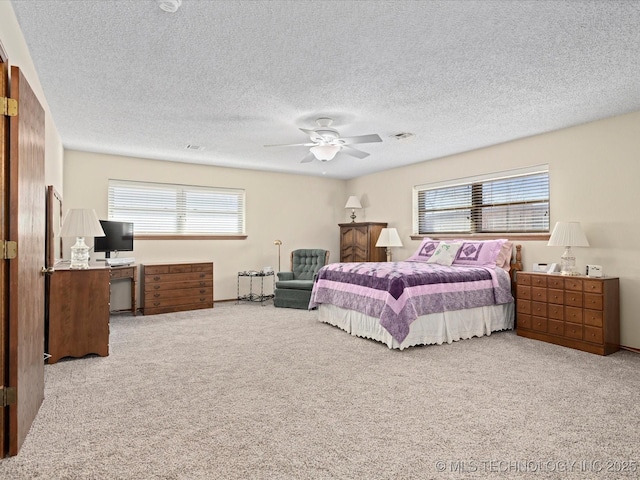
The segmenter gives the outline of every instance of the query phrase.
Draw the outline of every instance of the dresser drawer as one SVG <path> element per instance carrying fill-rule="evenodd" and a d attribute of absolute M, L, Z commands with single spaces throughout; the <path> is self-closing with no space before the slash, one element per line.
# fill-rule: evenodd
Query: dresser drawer
<path fill-rule="evenodd" d="M 583 333 L 583 326 L 578 324 L 569 323 L 565 323 L 564 336 L 575 339 L 582 339 Z"/>
<path fill-rule="evenodd" d="M 595 343 L 599 344 L 603 344 L 603 330 L 604 329 L 585 325 L 584 328 L 584 340 Z"/>
<path fill-rule="evenodd" d="M 584 293 L 584 307 L 588 309 L 597 310 L 603 310 L 603 295 Z"/>
<path fill-rule="evenodd" d="M 563 320 L 564 320 L 564 308 L 566 308 L 562 305 L 550 304 L 548 306 L 548 316 L 550 319 Z"/>
<path fill-rule="evenodd" d="M 212 297 L 213 291 L 213 287 L 203 287 L 199 288 L 184 289 L 172 290 L 161 290 L 145 293 L 145 307 L 149 301 L 161 300 L 166 301 L 171 301 L 175 299 L 181 299 L 187 297 L 194 297 L 199 296 Z"/>
<path fill-rule="evenodd" d="M 517 280 L 517 284 L 520 285 L 525 285 L 530 286 L 531 284 L 531 275 L 522 273 L 518 273 L 516 278 Z"/>
<path fill-rule="evenodd" d="M 565 321 L 576 323 L 583 323 L 583 311 L 581 308 L 569 307 L 565 307 Z"/>
<path fill-rule="evenodd" d="M 590 293 L 597 293 L 602 294 L 603 292 L 603 283 L 602 281 L 592 280 L 585 280 L 584 283 L 584 291 Z"/>
<path fill-rule="evenodd" d="M 583 295 L 581 292 L 571 291 L 566 291 L 564 296 L 565 302 L 564 300 L 565 305 L 577 307 L 583 307 Z"/>
<path fill-rule="evenodd" d="M 531 314 L 531 302 L 527 300 L 519 300 L 517 303 L 517 312 L 520 313 L 527 314 Z"/>
<path fill-rule="evenodd" d="M 174 282 L 175 281 L 157 282 L 145 282 L 144 288 L 145 294 L 156 291 L 187 289 L 207 287 L 212 287 L 213 283 L 211 278 L 206 278 L 199 280 L 189 280 Z"/>
<path fill-rule="evenodd" d="M 538 276 L 536 275 L 531 277 L 531 284 L 532 286 L 541 287 L 545 287 L 546 289 L 547 283 L 547 277 L 545 276 Z"/>
<path fill-rule="evenodd" d="M 186 281 L 203 281 L 212 280 L 212 274 L 204 272 L 177 273 L 169 274 L 146 274 L 145 271 L 144 279 L 145 285 L 155 283 Z"/>
<path fill-rule="evenodd" d="M 532 287 L 531 290 L 532 300 L 540 302 L 547 302 L 547 289 L 542 287 Z"/>
<path fill-rule="evenodd" d="M 550 319 L 548 319 L 547 324 L 548 329 L 548 333 L 556 335 L 562 336 L 564 332 L 564 322 L 556 320 Z"/>
<path fill-rule="evenodd" d="M 145 297 L 144 308 L 153 308 L 171 306 L 193 304 L 204 303 L 208 303 L 212 302 L 212 298 L 211 291 L 208 292 L 200 295 L 189 295 L 177 296 Z"/>
<path fill-rule="evenodd" d="M 547 283 L 548 288 L 563 290 L 564 288 L 564 279 L 562 278 L 555 277 L 552 277 L 548 278 Z"/>
<path fill-rule="evenodd" d="M 518 284 L 520 285 L 517 285 L 517 299 L 531 300 L 531 288 L 530 286 L 522 285 Z"/>
<path fill-rule="evenodd" d="M 547 294 L 547 299 L 549 303 L 558 304 L 563 304 L 564 302 L 564 292 L 563 290 L 553 289 L 548 289 Z"/>
<path fill-rule="evenodd" d="M 589 326 L 602 327 L 603 325 L 603 311 L 588 310 L 584 310 L 584 324 Z"/>
<path fill-rule="evenodd" d="M 531 304 L 531 314 L 534 316 L 543 317 L 547 317 L 547 304 L 545 303 L 538 302 L 532 301 Z"/>
<path fill-rule="evenodd" d="M 519 314 L 517 317 L 517 328 L 520 329 L 531 329 L 532 322 L 531 320 L 531 316 L 526 314 Z"/>
<path fill-rule="evenodd" d="M 546 332 L 547 330 L 547 319 L 545 318 L 532 316 L 532 326 L 531 328 L 536 331 L 542 332 Z"/>
<path fill-rule="evenodd" d="M 583 281 L 579 279 L 565 279 L 564 286 L 565 284 L 565 290 L 578 291 L 582 291 L 583 289 Z"/>

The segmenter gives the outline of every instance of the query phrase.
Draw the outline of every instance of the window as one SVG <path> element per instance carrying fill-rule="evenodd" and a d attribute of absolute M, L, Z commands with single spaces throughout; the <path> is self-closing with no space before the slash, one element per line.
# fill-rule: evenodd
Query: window
<path fill-rule="evenodd" d="M 182 235 L 186 236 L 207 235 L 244 235 L 245 227 L 245 190 L 155 183 L 109 180 L 108 216 L 110 220 L 134 222 L 135 235 Z"/>
<path fill-rule="evenodd" d="M 450 182 L 414 187 L 414 231 L 418 234 L 533 233 L 549 233 L 549 182 L 548 165 Z"/>

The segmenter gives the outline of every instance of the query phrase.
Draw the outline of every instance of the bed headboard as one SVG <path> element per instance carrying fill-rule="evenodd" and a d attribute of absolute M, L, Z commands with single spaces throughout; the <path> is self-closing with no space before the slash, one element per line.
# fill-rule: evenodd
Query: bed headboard
<path fill-rule="evenodd" d="M 521 250 L 522 246 L 519 244 L 515 244 L 515 255 L 512 259 L 510 266 L 510 272 L 512 284 L 512 290 L 515 294 L 515 286 L 516 282 L 517 272 L 523 270 L 522 261 L 522 255 Z"/>

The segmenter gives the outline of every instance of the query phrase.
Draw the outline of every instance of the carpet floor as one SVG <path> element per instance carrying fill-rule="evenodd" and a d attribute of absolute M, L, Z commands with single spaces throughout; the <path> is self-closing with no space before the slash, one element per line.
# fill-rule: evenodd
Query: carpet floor
<path fill-rule="evenodd" d="M 558 478 L 638 478 L 640 474 L 640 355 L 626 351 L 603 357 L 519 337 L 513 332 L 503 332 L 446 345 L 415 347 L 400 352 L 373 341 L 354 337 L 334 327 L 318 322 L 316 312 L 247 304 L 222 303 L 213 309 L 152 316 L 112 316 L 109 356 L 65 360 L 45 367 L 45 400 L 19 455 L 0 461 L 0 479 L 301 479 Z"/>

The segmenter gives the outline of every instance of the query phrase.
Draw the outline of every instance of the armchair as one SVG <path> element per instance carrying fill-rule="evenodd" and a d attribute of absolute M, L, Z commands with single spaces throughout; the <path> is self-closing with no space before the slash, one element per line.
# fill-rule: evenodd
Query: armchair
<path fill-rule="evenodd" d="M 308 309 L 312 289 L 315 276 L 321 267 L 328 263 L 329 255 L 330 251 L 319 249 L 298 249 L 291 252 L 291 271 L 287 272 L 277 272 L 278 281 L 276 281 L 274 295 L 274 306 L 279 307 L 303 309 Z"/>

